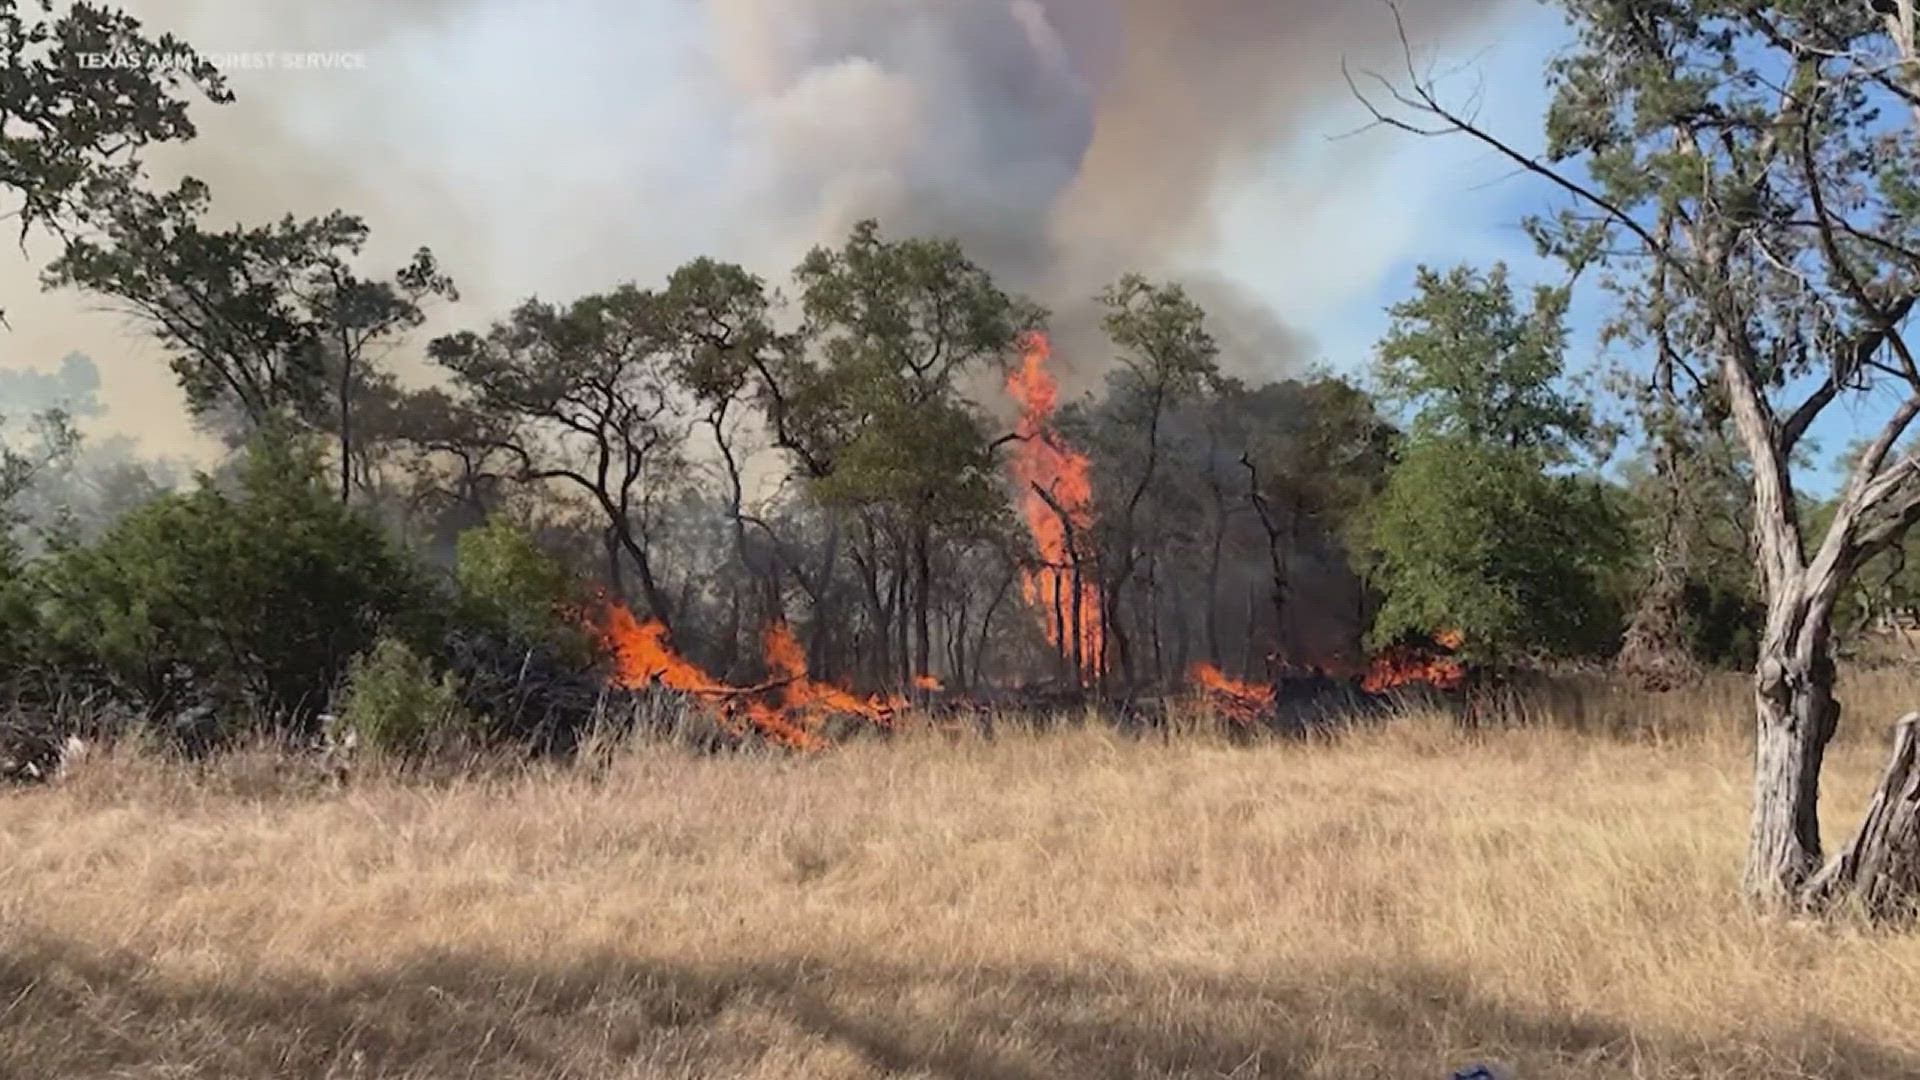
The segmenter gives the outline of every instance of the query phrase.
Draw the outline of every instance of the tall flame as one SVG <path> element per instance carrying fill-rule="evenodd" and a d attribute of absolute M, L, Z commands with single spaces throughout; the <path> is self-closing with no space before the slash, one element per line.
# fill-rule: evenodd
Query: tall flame
<path fill-rule="evenodd" d="M 1058 381 L 1046 367 L 1051 358 L 1051 343 L 1044 333 L 1029 334 L 1022 343 L 1022 364 L 1009 376 L 1007 391 L 1021 406 L 1012 472 L 1019 486 L 1021 509 L 1045 566 L 1023 574 L 1023 593 L 1028 603 L 1041 613 L 1048 641 L 1066 657 L 1074 655 L 1074 547 L 1085 550 L 1085 535 L 1094 523 L 1090 459 L 1066 446 L 1052 426 L 1058 407 Z M 1104 626 L 1097 587 L 1085 571 L 1079 581 L 1077 636 L 1082 677 L 1097 674 L 1105 659 Z M 1076 542 L 1069 544 L 1069 522 Z M 1045 491 L 1059 510 L 1040 492 Z"/>
<path fill-rule="evenodd" d="M 1202 688 L 1208 698 L 1222 714 L 1241 725 L 1257 724 L 1271 712 L 1276 700 L 1276 692 L 1273 687 L 1256 685 L 1233 679 L 1222 672 L 1220 668 L 1208 662 L 1199 662 L 1194 664 L 1190 672 L 1190 680 Z"/>
<path fill-rule="evenodd" d="M 821 749 L 828 743 L 819 731 L 833 715 L 859 716 L 884 727 L 905 704 L 897 699 L 861 698 L 840 688 L 810 678 L 804 650 L 785 623 L 767 629 L 763 641 L 770 680 L 758 686 L 736 687 L 719 680 L 678 654 L 667 643 L 666 627 L 658 621 L 640 622 L 625 606 L 609 603 L 604 608 L 599 627 L 615 658 L 617 685 L 635 689 L 658 685 L 696 696 L 724 727 L 740 735 L 751 729 L 773 742 L 802 750 Z"/>

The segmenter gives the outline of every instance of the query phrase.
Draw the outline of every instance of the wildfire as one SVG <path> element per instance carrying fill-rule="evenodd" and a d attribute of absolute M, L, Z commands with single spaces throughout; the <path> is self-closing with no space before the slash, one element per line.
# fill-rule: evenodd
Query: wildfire
<path fill-rule="evenodd" d="M 1455 628 L 1433 633 L 1432 640 L 1446 654 L 1412 645 L 1400 644 L 1389 647 L 1376 658 L 1371 670 L 1362 683 L 1363 690 L 1376 694 L 1400 687 L 1416 684 L 1424 684 L 1440 690 L 1451 690 L 1460 686 L 1466 678 L 1466 668 L 1450 654 L 1464 645 L 1465 635 Z"/>
<path fill-rule="evenodd" d="M 1022 512 L 1046 567 L 1023 574 L 1022 589 L 1027 602 L 1041 612 L 1048 641 L 1064 655 L 1076 659 L 1084 678 L 1097 674 L 1105 660 L 1104 628 L 1097 587 L 1074 569 L 1074 539 L 1084 536 L 1094 522 L 1089 458 L 1066 447 L 1051 425 L 1058 410 L 1058 382 L 1046 366 L 1051 358 L 1051 343 L 1043 333 L 1032 333 L 1022 342 L 1023 362 L 1009 377 L 1007 391 L 1021 406 L 1012 471 L 1020 490 Z"/>
<path fill-rule="evenodd" d="M 735 687 L 715 678 L 674 651 L 666 642 L 666 627 L 657 621 L 642 623 L 627 609 L 619 604 L 607 604 L 599 626 L 616 659 L 616 683 L 628 689 L 659 685 L 695 696 L 714 713 L 723 726 L 739 734 L 752 728 L 770 741 L 801 750 L 821 749 L 828 743 L 819 731 L 831 715 L 857 715 L 879 725 L 889 725 L 904 702 L 876 697 L 864 698 L 810 677 L 804 651 L 788 627 L 779 623 L 767 629 L 763 641 L 770 680 L 755 687 Z"/>
<path fill-rule="evenodd" d="M 930 692 L 939 692 L 944 690 L 944 684 L 938 677 L 928 674 L 924 674 L 914 678 L 914 686 L 918 689 Z"/>
<path fill-rule="evenodd" d="M 1258 723 L 1271 712 L 1276 699 L 1274 687 L 1250 684 L 1228 677 L 1216 666 L 1205 661 L 1194 664 L 1190 671 L 1190 680 L 1201 687 L 1219 711 L 1238 724 L 1249 725 Z"/>

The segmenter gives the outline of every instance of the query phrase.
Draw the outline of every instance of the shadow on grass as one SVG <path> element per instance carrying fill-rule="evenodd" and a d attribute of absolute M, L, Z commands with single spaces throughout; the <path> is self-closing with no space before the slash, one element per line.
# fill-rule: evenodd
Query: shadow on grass
<path fill-rule="evenodd" d="M 299 982 L 248 973 L 192 978 L 170 977 L 133 954 L 115 955 L 30 935 L 0 934 L 0 1077 L 713 1077 L 911 1076 L 958 1080 L 1185 1077 L 1439 1077 L 1474 1061 L 1502 1061 L 1522 1080 L 1616 1077 L 1819 1077 L 1841 1080 L 1920 1075 L 1920 1057 L 1869 1044 L 1822 1025 L 1684 1040 L 1647 1038 L 1591 1018 L 1515 1007 L 1479 997 L 1459 978 L 1426 970 L 1239 979 L 994 969 L 914 970 L 804 960 L 698 970 L 603 954 L 563 968 L 527 967 L 471 955 L 418 955 L 378 973 Z"/>

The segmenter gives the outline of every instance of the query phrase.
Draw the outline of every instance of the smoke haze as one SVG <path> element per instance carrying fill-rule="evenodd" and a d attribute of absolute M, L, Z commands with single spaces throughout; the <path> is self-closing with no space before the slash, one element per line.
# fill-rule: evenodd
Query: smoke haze
<path fill-rule="evenodd" d="M 695 254 L 734 259 L 778 282 L 809 245 L 838 238 L 855 219 L 878 216 L 889 235 L 954 234 L 1007 282 L 1056 308 L 1066 363 L 1092 377 L 1089 297 L 1121 270 L 1170 273 L 1206 263 L 1220 187 L 1251 172 L 1345 98 L 1340 58 L 1365 66 L 1397 55 L 1391 12 L 1382 4 L 1344 0 L 428 0 L 318 4 L 232 0 L 125 0 L 152 29 L 176 32 L 206 53 L 348 50 L 366 57 L 362 70 L 231 70 L 237 104 L 197 109 L 201 139 L 152 158 L 163 179 L 189 172 L 211 182 L 221 217 L 249 221 L 342 208 L 366 216 L 375 231 L 369 266 L 396 266 L 418 244 L 433 246 L 467 298 L 437 324 L 478 325 L 533 292 L 558 300 L 630 279 L 649 282 Z M 0 365 L 51 365 L 78 347 L 100 362 L 115 424 L 178 450 L 186 430 L 166 368 L 133 330 L 80 297 L 36 295 L 34 264 L 0 258 L 0 300 L 16 329 L 0 333 Z M 1229 365 L 1275 375 L 1299 354 L 1301 339 L 1236 284 L 1221 277 L 1192 283 L 1214 313 Z M 1492 14 L 1500 0 L 1401 0 L 1412 37 L 1431 47 Z"/>

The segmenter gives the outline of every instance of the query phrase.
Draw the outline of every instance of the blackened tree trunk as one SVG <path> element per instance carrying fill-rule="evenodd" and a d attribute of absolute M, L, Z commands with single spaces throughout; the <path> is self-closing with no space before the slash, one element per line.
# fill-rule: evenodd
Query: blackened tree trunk
<path fill-rule="evenodd" d="M 913 568 L 914 652 L 910 664 L 913 670 L 909 674 L 909 686 L 911 677 L 931 672 L 932 659 L 931 632 L 931 531 L 929 526 L 923 523 L 915 527 L 912 543 Z"/>

